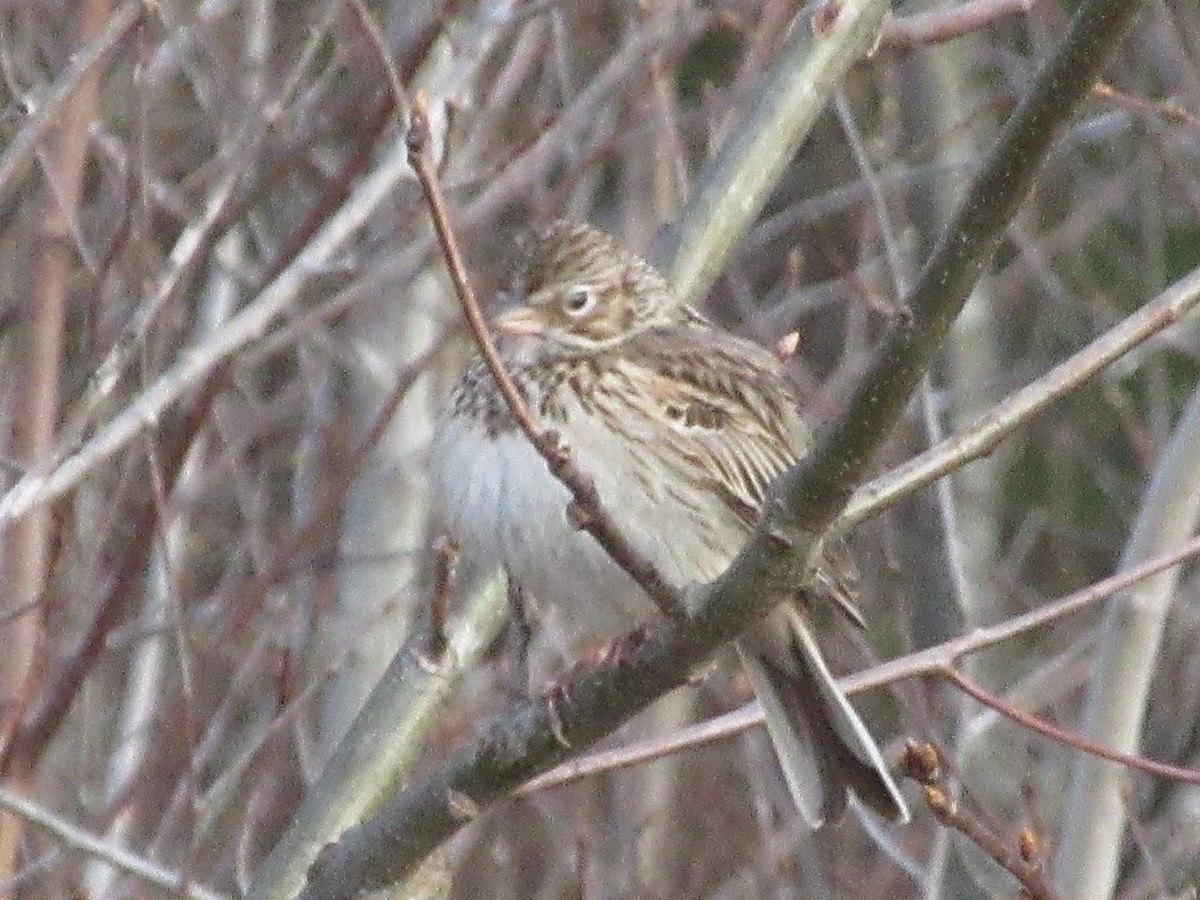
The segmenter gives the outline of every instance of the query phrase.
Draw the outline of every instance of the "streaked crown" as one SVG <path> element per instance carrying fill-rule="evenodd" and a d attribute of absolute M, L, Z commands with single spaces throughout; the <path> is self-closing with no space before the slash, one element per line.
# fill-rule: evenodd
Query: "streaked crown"
<path fill-rule="evenodd" d="M 687 321 L 693 314 L 674 298 L 668 284 L 657 270 L 608 235 L 584 224 L 557 220 L 527 241 L 511 272 L 509 291 L 521 306 L 499 318 L 498 328 L 516 333 L 535 334 L 578 350 L 605 349 L 652 326 Z"/>

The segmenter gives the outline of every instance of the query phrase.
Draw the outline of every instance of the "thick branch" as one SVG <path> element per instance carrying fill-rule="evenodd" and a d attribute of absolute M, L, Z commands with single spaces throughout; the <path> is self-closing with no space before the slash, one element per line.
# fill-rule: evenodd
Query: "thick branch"
<path fill-rule="evenodd" d="M 985 160 L 902 307 L 904 311 L 888 330 L 871 368 L 864 375 L 843 414 L 827 429 L 813 454 L 781 479 L 777 496 L 786 498 L 787 514 L 777 505 L 776 520 L 819 534 L 845 504 L 850 491 L 866 476 L 877 452 L 923 376 L 935 351 L 992 257 L 998 243 L 1025 196 L 1060 127 L 1091 88 L 1103 62 L 1141 5 L 1127 0 L 1092 0 L 1081 5 L 1060 48 L 1040 69 L 1029 94 L 1022 99 Z"/>
<path fill-rule="evenodd" d="M 1200 555 L 1200 537 L 1134 568 L 1121 572 L 1025 613 L 988 627 L 978 628 L 950 640 L 871 667 L 839 679 L 840 686 L 850 695 L 912 678 L 935 675 L 954 667 L 968 656 L 1056 622 L 1061 619 L 1095 605 L 1104 599 Z M 517 793 L 525 795 L 604 772 L 631 766 L 731 737 L 764 723 L 764 715 L 755 701 L 741 708 L 693 725 L 673 731 L 670 735 L 634 742 L 608 751 L 574 759 L 524 784 Z M 1158 774 L 1176 774 L 1160 768 Z"/>

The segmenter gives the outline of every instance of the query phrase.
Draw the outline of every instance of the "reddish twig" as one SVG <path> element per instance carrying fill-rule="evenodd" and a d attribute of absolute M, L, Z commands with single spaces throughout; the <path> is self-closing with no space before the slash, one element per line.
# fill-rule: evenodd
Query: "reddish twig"
<path fill-rule="evenodd" d="M 933 744 L 910 742 L 902 760 L 901 767 L 906 776 L 921 784 L 924 800 L 936 819 L 944 826 L 955 829 L 986 853 L 1021 884 L 1023 897 L 1033 900 L 1054 900 L 1057 896 L 1045 879 L 1042 865 L 1036 851 L 1037 842 L 1031 838 L 1031 832 L 1026 828 L 1021 829 L 1015 842 L 1011 845 L 965 809 L 954 798 L 944 779 L 945 768 Z"/>
<path fill-rule="evenodd" d="M 665 581 L 654 566 L 636 550 L 616 528 L 603 509 L 594 484 L 575 466 L 557 434 L 539 426 L 501 360 L 466 272 L 441 192 L 436 165 L 430 157 L 431 136 L 426 102 L 420 94 L 410 101 L 376 22 L 361 0 L 349 0 L 385 71 L 398 110 L 404 115 L 407 125 L 406 138 L 409 162 L 416 174 L 431 215 L 438 241 L 468 324 L 480 352 L 518 426 L 547 463 L 553 475 L 565 485 L 573 496 L 573 508 L 569 510 L 577 526 L 591 534 L 617 563 L 643 588 L 662 613 L 672 619 L 686 618 L 686 608 L 677 590 Z"/>
<path fill-rule="evenodd" d="M 505 367 L 494 344 L 467 275 L 448 217 L 435 170 L 428 153 L 430 138 L 426 103 L 418 95 L 411 103 L 407 136 L 409 160 L 418 178 L 431 213 L 436 234 L 465 316 L 480 352 L 514 418 L 526 437 L 546 461 L 551 471 L 571 492 L 574 503 L 573 517 L 646 592 L 663 614 L 675 619 L 686 618 L 686 609 L 678 591 L 664 580 L 655 567 L 637 551 L 616 528 L 603 509 L 594 485 L 574 463 L 556 433 L 539 426 Z"/>
<path fill-rule="evenodd" d="M 1195 129 L 1200 127 L 1200 117 L 1173 101 L 1148 101 L 1141 98 L 1121 91 L 1106 82 L 1098 81 L 1093 88 L 1093 94 L 1099 98 L 1112 101 L 1116 104 L 1138 115 L 1157 119 L 1169 125 L 1185 125 Z"/>
<path fill-rule="evenodd" d="M 944 666 L 938 669 L 938 675 L 981 703 L 1027 728 L 1063 744 L 1110 761 L 1157 776 L 1187 783 L 1200 785 L 1200 770 L 1180 767 L 1140 757 L 1117 752 L 1060 727 L 1036 715 L 1017 709 L 972 682 L 952 667 Z"/>

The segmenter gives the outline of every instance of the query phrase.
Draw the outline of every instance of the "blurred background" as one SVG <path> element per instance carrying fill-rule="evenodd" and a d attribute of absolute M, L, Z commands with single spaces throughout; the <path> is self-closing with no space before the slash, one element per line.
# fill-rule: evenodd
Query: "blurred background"
<path fill-rule="evenodd" d="M 431 582 L 426 456 L 431 428 L 471 348 L 411 170 L 376 45 L 346 2 L 37 0 L 0 4 L 0 414 L 4 488 L 80 449 L 83 463 L 54 498 L 6 524 L 0 562 L 0 730 L 2 787 L 73 827 L 197 885 L 232 895 L 244 890 L 393 654 L 427 630 Z M 760 89 L 792 22 L 805 29 L 821 5 L 782 1 L 369 2 L 403 81 L 429 96 L 444 187 L 478 293 L 491 297 L 521 231 L 559 216 L 586 220 L 651 253 Z M 791 371 L 815 428 L 836 412 L 997 130 L 1065 29 L 1075 3 L 1064 0 L 896 2 L 878 51 L 855 65 L 701 308 L 724 326 L 768 345 L 799 333 Z M 1056 148 L 879 465 L 883 472 L 1046 371 L 1200 264 L 1200 8 L 1191 0 L 1155 0 L 1147 9 Z M 752 731 L 675 757 L 500 804 L 451 841 L 439 862 L 445 897 L 927 898 L 1016 896 L 1016 882 L 933 821 L 910 784 L 915 823 L 898 829 L 856 819 L 812 836 L 799 825 L 762 733 Z M 1150 478 L 1197 381 L 1197 326 L 1185 320 L 1126 357 L 938 489 L 916 495 L 855 533 L 870 634 L 831 641 L 835 667 L 848 672 L 1019 614 L 1110 574 L 1123 557 Z M 967 807 L 1008 842 L 1029 827 L 1050 860 L 1068 816 L 1067 783 L 1079 753 L 1019 727 L 930 679 L 857 698 L 890 757 L 911 737 L 940 745 Z M 963 664 L 978 684 L 1067 727 L 1076 725 L 1096 655 L 1098 607 L 986 651 Z M 1200 795 L 1193 787 L 1131 774 L 1124 799 L 1131 826 L 1119 850 L 1117 897 L 1179 896 L 1200 877 Z M 15 812 L 5 793 L 0 820 L 0 896 L 154 897 L 186 895 L 116 867 L 72 837 Z M 1200 594 L 1185 572 L 1155 651 L 1142 750 L 1151 757 L 1195 767 L 1200 745 Z M 424 740 L 418 770 L 432 766 L 510 702 L 515 680 L 500 638 L 454 693 Z M 608 743 L 660 734 L 747 702 L 749 687 L 725 656 L 710 677 L 652 709 Z M 87 456 L 108 422 L 137 421 L 117 446 Z M 135 412 L 156 390 L 173 398 L 152 416 Z"/>

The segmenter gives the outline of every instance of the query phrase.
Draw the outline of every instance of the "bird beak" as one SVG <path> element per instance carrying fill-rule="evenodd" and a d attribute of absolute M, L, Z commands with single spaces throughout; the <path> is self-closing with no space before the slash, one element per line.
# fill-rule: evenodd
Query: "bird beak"
<path fill-rule="evenodd" d="M 494 326 L 496 330 L 504 334 L 516 336 L 536 336 L 544 333 L 544 324 L 536 312 L 528 306 L 521 306 L 503 313 L 495 321 Z"/>

